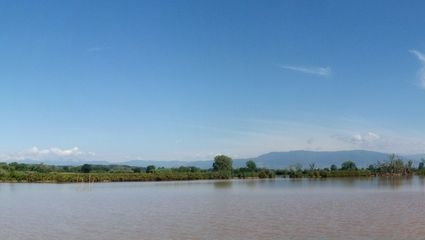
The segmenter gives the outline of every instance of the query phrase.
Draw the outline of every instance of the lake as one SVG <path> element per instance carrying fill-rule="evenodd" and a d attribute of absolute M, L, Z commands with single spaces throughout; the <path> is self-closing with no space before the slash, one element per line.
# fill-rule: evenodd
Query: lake
<path fill-rule="evenodd" d="M 45 240 L 70 239 L 98 240 L 181 239 L 352 239 L 425 239 L 425 179 L 417 177 L 411 178 L 374 178 L 356 179 L 296 180 L 288 179 L 213 181 L 113 183 L 81 184 L 0 184 L 0 239 L 5 240 Z"/>

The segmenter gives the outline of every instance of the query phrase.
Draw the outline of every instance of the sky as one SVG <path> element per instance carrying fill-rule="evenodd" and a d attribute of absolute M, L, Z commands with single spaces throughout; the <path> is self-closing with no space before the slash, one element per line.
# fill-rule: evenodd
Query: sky
<path fill-rule="evenodd" d="M 208 160 L 219 154 L 227 154 L 234 158 L 251 157 L 272 151 L 305 150 L 327 151 L 361 149 L 403 154 L 425 153 L 425 30 L 424 1 L 327 1 L 252 1 L 248 0 L 114 1 L 102 0 L 42 1 L 0 1 L 0 162 L 27 159 L 78 159 L 115 161 L 138 160 Z"/>

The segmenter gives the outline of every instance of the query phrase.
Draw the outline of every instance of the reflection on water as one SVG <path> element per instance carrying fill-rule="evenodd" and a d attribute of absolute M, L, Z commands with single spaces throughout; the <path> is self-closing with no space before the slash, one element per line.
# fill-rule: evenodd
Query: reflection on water
<path fill-rule="evenodd" d="M 343 187 L 348 189 L 353 188 L 377 188 L 382 190 L 385 189 L 397 189 L 422 188 L 425 184 L 425 178 L 421 177 L 411 177 L 375 177 L 353 178 L 339 178 L 305 179 L 290 179 L 291 185 L 295 185 L 309 187 Z"/>
<path fill-rule="evenodd" d="M 388 187 L 395 188 L 399 188 L 405 186 L 405 185 L 410 186 L 413 184 L 413 177 L 379 177 L 381 178 L 377 178 L 378 184 L 378 186 L 383 187 L 390 186 Z M 417 182 L 421 185 L 423 185 L 423 181 L 419 181 Z"/>
<path fill-rule="evenodd" d="M 220 189 L 225 189 L 230 188 L 232 187 L 232 183 L 234 182 L 230 181 L 224 180 L 222 181 L 217 181 L 213 183 L 215 188 Z"/>
<path fill-rule="evenodd" d="M 0 235 L 2 240 L 33 239 L 37 240 L 70 239 L 104 240 L 121 239 L 131 240 L 142 239 L 424 239 L 423 215 L 425 217 L 425 178 L 389 178 L 298 179 L 207 181 L 77 184 L 0 184 Z"/>

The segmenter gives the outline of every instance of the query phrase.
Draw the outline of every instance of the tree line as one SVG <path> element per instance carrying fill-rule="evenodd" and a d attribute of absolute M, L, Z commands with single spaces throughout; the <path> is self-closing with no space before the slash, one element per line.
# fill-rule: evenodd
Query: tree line
<path fill-rule="evenodd" d="M 355 177 L 390 176 L 405 176 L 418 175 L 425 176 L 425 159 L 422 160 L 416 168 L 411 160 L 406 162 L 394 154 L 384 161 L 379 161 L 365 168 L 359 168 L 354 161 L 345 161 L 339 166 L 334 164 L 325 168 L 318 168 L 315 163 L 311 163 L 306 169 L 300 165 L 296 165 L 283 169 L 277 169 L 259 168 L 253 160 L 247 161 L 244 167 L 238 168 L 234 168 L 232 159 L 224 155 L 215 156 L 211 169 L 202 169 L 191 166 L 183 166 L 175 168 L 170 168 L 158 167 L 151 165 L 144 167 L 138 167 L 122 165 L 98 165 L 86 164 L 79 166 L 56 166 L 43 164 L 7 163 L 0 163 L 0 181 L 5 182 L 54 182 L 58 183 L 65 182 L 107 182 L 130 181 L 160 181 L 214 179 L 247 178 L 273 178 L 277 176 L 281 177 L 300 178 Z"/>

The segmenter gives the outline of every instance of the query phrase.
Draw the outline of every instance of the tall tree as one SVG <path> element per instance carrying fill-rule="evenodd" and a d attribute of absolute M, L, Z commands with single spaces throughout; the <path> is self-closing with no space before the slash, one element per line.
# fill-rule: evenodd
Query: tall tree
<path fill-rule="evenodd" d="M 232 160 L 230 157 L 223 155 L 219 155 L 214 158 L 213 169 L 216 172 L 218 172 L 218 177 L 223 178 L 231 178 L 232 174 L 232 169 L 233 171 L 232 164 Z"/>
<path fill-rule="evenodd" d="M 347 161 L 343 162 L 341 166 L 341 170 L 357 170 L 357 166 L 356 165 L 353 161 Z"/>
<path fill-rule="evenodd" d="M 254 171 L 257 169 L 256 163 L 252 160 L 250 160 L 246 162 L 246 166 L 248 169 L 248 170 L 253 172 Z"/>
<path fill-rule="evenodd" d="M 155 172 L 156 167 L 154 165 L 150 165 L 146 167 L 146 173 L 151 173 Z"/>

